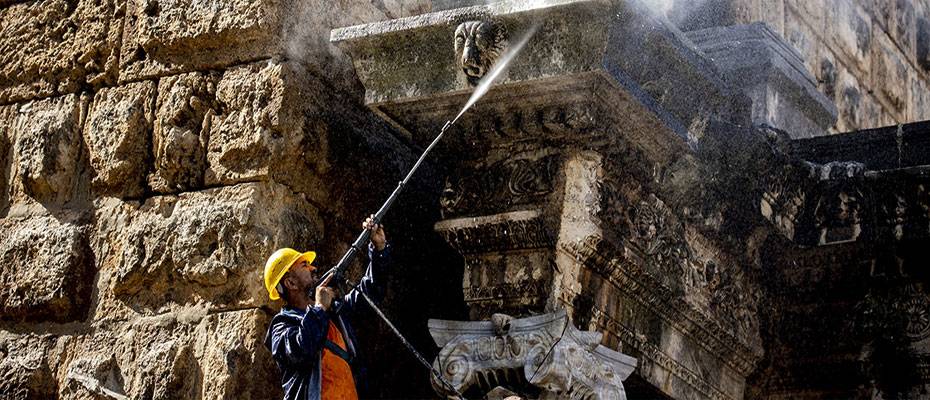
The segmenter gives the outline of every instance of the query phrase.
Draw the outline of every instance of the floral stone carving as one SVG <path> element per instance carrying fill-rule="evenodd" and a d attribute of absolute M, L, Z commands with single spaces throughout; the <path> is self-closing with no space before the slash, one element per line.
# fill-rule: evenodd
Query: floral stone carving
<path fill-rule="evenodd" d="M 580 331 L 571 324 L 565 310 L 553 313 L 518 319 L 498 314 L 493 316 L 491 321 L 464 322 L 439 320 L 429 320 L 429 328 L 435 342 L 442 347 L 434 363 L 445 379 L 461 393 L 484 396 L 500 386 L 523 398 L 606 399 L 622 400 L 626 398 L 622 381 L 632 373 L 636 366 L 636 359 L 612 350 L 599 344 L 602 338 L 602 333 Z M 442 396 L 451 396 L 452 392 L 433 377 L 433 387 Z"/>

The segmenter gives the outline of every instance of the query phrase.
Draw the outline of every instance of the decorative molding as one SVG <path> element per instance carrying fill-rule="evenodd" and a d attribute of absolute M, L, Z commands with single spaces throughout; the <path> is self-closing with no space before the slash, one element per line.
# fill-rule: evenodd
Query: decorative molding
<path fill-rule="evenodd" d="M 906 317 L 905 333 L 912 342 L 920 341 L 930 336 L 930 297 L 915 285 L 912 284 L 905 287 L 900 305 L 900 309 Z"/>
<path fill-rule="evenodd" d="M 590 144 L 592 139 L 609 135 L 611 125 L 596 106 L 580 98 L 578 101 L 568 104 L 545 106 L 531 104 L 527 107 L 515 107 L 509 103 L 503 108 L 485 109 L 480 117 L 463 119 L 459 124 L 460 130 L 467 143 L 483 143 L 506 152 L 530 144 L 542 144 L 546 147 L 559 146 L 558 142 L 563 141 Z M 514 154 L 507 154 L 507 158 L 515 158 Z"/>
<path fill-rule="evenodd" d="M 672 290 L 677 292 L 684 291 L 694 299 L 700 297 L 699 303 L 706 307 L 712 316 L 739 335 L 752 335 L 758 328 L 758 319 L 755 312 L 758 302 L 758 291 L 751 288 L 741 268 L 730 263 L 725 264 L 720 254 L 708 251 L 694 250 L 688 240 L 685 226 L 678 217 L 661 199 L 650 193 L 641 194 L 642 188 L 621 185 L 619 178 L 609 177 L 601 181 L 598 189 L 601 194 L 601 207 L 598 215 L 604 222 L 603 226 L 619 240 L 625 240 L 625 250 L 643 269 Z"/>
<path fill-rule="evenodd" d="M 705 348 L 709 354 L 715 355 L 742 376 L 746 376 L 753 371 L 763 354 L 763 349 L 745 343 L 735 334 L 729 331 L 713 318 L 686 302 L 681 296 L 674 295 L 670 288 L 664 285 L 640 267 L 629 260 L 628 256 L 612 249 L 612 246 L 598 237 L 588 237 L 582 241 L 563 243 L 560 249 L 594 272 L 604 277 L 616 287 L 647 308 L 653 311 L 675 329 L 688 336 L 696 343 Z"/>
<path fill-rule="evenodd" d="M 496 251 L 552 247 L 555 243 L 555 239 L 551 233 L 551 227 L 547 226 L 540 211 L 535 210 L 518 211 L 480 217 L 449 219 L 440 221 L 435 224 L 434 229 L 454 248 L 464 255 Z"/>
<path fill-rule="evenodd" d="M 717 400 L 734 400 L 734 398 L 722 392 L 712 384 L 702 379 L 699 375 L 664 352 L 641 335 L 638 335 L 630 329 L 614 319 L 602 310 L 596 308 L 592 309 L 592 323 L 616 337 L 623 343 L 631 346 L 640 352 L 640 356 L 651 361 L 665 369 L 684 382 L 710 399 Z"/>
<path fill-rule="evenodd" d="M 442 347 L 434 363 L 445 379 L 460 392 L 473 391 L 487 393 L 499 386 L 505 386 L 512 391 L 541 392 L 540 397 L 550 396 L 554 398 L 622 400 L 626 398 L 622 382 L 635 370 L 636 359 L 617 352 L 600 345 L 602 333 L 578 331 L 569 321 L 566 311 L 519 319 L 499 314 L 493 316 L 491 321 L 466 322 L 429 320 L 429 329 L 437 345 Z M 451 395 L 450 391 L 433 377 L 433 388 L 441 395 Z"/>
<path fill-rule="evenodd" d="M 476 166 L 460 169 L 454 174 L 446 179 L 445 186 L 440 198 L 440 203 L 444 217 L 472 214 L 489 214 L 498 211 L 506 211 L 515 206 L 540 202 L 553 191 L 554 183 L 558 167 L 558 156 L 550 155 L 536 158 L 514 158 L 510 157 L 486 166 Z"/>
<path fill-rule="evenodd" d="M 500 301 L 506 299 L 527 299 L 542 298 L 548 295 L 548 288 L 545 282 L 537 280 L 526 280 L 515 283 L 509 283 L 498 285 L 469 286 L 464 289 L 464 298 L 467 303 L 481 302 L 486 301 Z"/>

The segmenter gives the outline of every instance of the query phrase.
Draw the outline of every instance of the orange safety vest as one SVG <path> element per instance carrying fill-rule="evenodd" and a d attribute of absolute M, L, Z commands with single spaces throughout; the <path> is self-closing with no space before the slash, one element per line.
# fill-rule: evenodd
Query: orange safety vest
<path fill-rule="evenodd" d="M 328 349 L 324 348 L 322 357 L 321 374 L 322 385 L 321 390 L 321 400 L 357 400 L 358 397 L 351 369 L 347 361 L 338 356 Z M 342 349 L 347 351 L 347 347 L 342 334 L 333 322 L 329 321 L 328 329 L 326 339 L 334 343 Z"/>

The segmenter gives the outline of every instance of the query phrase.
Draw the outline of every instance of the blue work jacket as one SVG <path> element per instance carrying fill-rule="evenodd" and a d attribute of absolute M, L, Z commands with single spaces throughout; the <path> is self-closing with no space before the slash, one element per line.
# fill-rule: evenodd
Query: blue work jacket
<path fill-rule="evenodd" d="M 376 302 L 383 296 L 384 272 L 390 262 L 390 244 L 379 252 L 369 243 L 368 255 L 371 260 L 357 289 L 353 289 L 340 300 L 335 300 L 330 312 L 324 311 L 321 307 L 310 306 L 304 311 L 286 305 L 272 320 L 267 332 L 265 342 L 281 372 L 285 400 L 319 400 L 321 391 L 321 370 L 322 350 L 328 328 L 328 324 L 331 319 L 344 336 L 349 355 L 357 359 L 357 352 L 355 335 L 346 317 L 364 300 L 356 290 L 361 290 Z M 352 368 L 357 388 L 359 378 L 358 369 L 353 363 Z"/>

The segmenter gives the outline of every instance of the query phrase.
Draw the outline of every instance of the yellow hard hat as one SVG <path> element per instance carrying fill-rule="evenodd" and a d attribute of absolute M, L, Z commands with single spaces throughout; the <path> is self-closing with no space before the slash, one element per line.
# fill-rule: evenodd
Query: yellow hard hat
<path fill-rule="evenodd" d="M 282 248 L 273 253 L 268 259 L 264 268 L 264 283 L 271 300 L 278 300 L 280 296 L 276 288 L 278 284 L 290 267 L 300 260 L 306 260 L 308 264 L 312 263 L 316 257 L 316 253 L 312 251 L 302 253 L 290 248 Z"/>

